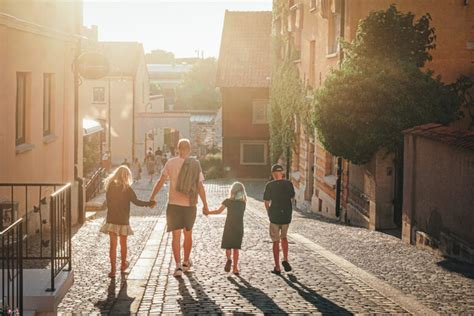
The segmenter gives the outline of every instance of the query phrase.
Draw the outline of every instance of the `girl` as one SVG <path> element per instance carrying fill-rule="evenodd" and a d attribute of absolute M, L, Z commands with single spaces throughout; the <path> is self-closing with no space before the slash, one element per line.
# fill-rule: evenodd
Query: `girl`
<path fill-rule="evenodd" d="M 207 214 L 220 214 L 227 208 L 228 210 L 222 239 L 221 248 L 226 249 L 227 261 L 225 265 L 225 272 L 229 272 L 233 263 L 233 273 L 238 276 L 239 272 L 238 268 L 239 250 L 241 247 L 244 231 L 243 226 L 243 219 L 247 198 L 245 188 L 243 184 L 239 182 L 235 182 L 232 186 L 230 192 L 230 197 L 222 202 L 222 204 L 219 209 L 211 211 Z M 231 255 L 233 251 L 233 262 Z"/>
<path fill-rule="evenodd" d="M 133 178 L 134 182 L 138 182 L 141 178 L 141 165 L 138 159 L 138 158 L 135 157 L 133 163 L 132 162 L 132 167 L 131 172 L 132 170 Z"/>
<path fill-rule="evenodd" d="M 106 220 L 99 231 L 109 235 L 110 239 L 110 249 L 109 253 L 111 266 L 111 271 L 108 276 L 114 279 L 116 272 L 116 259 L 117 239 L 120 238 L 121 258 L 121 272 L 124 273 L 128 266 L 127 257 L 127 236 L 134 234 L 129 224 L 130 212 L 130 201 L 138 206 L 144 206 L 155 207 L 155 201 L 145 201 L 139 200 L 131 187 L 133 182 L 130 169 L 126 166 L 119 166 L 110 176 L 106 178 L 104 182 L 106 191 L 107 208 L 108 208 Z"/>

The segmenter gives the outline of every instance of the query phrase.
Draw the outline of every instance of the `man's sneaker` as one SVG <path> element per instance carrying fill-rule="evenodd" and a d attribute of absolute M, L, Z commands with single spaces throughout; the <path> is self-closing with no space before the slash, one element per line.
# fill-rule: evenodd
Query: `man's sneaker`
<path fill-rule="evenodd" d="M 182 277 L 183 271 L 184 270 L 180 267 L 176 267 L 176 268 L 173 274 L 174 277 Z"/>
<path fill-rule="evenodd" d="M 283 265 L 285 271 L 288 272 L 292 271 L 292 268 L 288 262 L 289 261 L 282 261 L 282 265 Z"/>
<path fill-rule="evenodd" d="M 184 262 L 182 266 L 183 267 L 183 271 L 186 272 L 188 272 L 191 268 L 193 264 L 191 260 L 190 258 L 188 262 Z"/>

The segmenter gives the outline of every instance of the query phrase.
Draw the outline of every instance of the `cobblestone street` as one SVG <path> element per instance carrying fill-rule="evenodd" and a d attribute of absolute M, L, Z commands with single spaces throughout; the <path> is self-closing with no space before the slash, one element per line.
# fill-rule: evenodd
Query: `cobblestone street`
<path fill-rule="evenodd" d="M 240 276 L 224 273 L 225 256 L 220 247 L 225 215 L 203 216 L 199 211 L 194 230 L 193 269 L 181 279 L 174 278 L 170 236 L 165 233 L 164 193 L 160 194 L 158 206 L 152 209 L 132 207 L 131 224 L 135 232 L 129 242 L 130 273 L 126 278 L 108 279 L 108 237 L 98 232 L 105 214 L 101 214 L 81 227 L 73 237 L 75 283 L 59 306 L 61 313 L 74 313 L 78 312 L 111 314 L 150 313 L 263 313 L 282 314 L 286 313 L 343 314 L 406 313 L 421 314 L 474 313 L 474 272 L 471 268 L 446 260 L 434 253 L 419 250 L 403 243 L 397 238 L 378 232 L 340 225 L 311 214 L 297 211 L 290 229 L 290 259 L 294 272 L 277 276 L 270 273 L 273 266 L 270 239 L 268 235 L 267 220 L 261 200 L 264 182 L 247 182 L 246 186 L 250 197 L 246 210 L 243 248 L 240 258 Z M 227 195 L 230 181 L 215 181 L 206 183 L 210 208 L 216 208 Z M 145 181 L 134 188 L 141 198 L 148 198 L 151 186 Z"/>

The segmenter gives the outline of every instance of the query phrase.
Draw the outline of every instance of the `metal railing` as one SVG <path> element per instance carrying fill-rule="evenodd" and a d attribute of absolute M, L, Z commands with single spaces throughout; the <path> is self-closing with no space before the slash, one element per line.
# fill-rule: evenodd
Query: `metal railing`
<path fill-rule="evenodd" d="M 90 201 L 93 198 L 100 192 L 103 178 L 104 178 L 105 169 L 103 168 L 99 168 L 92 176 L 88 182 L 87 180 L 86 187 L 86 202 Z"/>
<path fill-rule="evenodd" d="M 46 184 L 0 184 L 0 196 L 4 199 L 0 204 L 0 224 L 2 229 L 20 217 L 23 219 L 22 228 L 25 235 L 22 248 L 23 262 L 23 268 L 49 269 L 51 273 L 51 283 L 47 291 L 55 291 L 55 278 L 62 270 L 71 270 L 71 249 L 72 227 L 71 200 L 71 184 Z"/>
<path fill-rule="evenodd" d="M 363 192 L 359 189 L 353 185 L 350 185 L 349 188 L 348 202 L 354 207 L 366 216 L 369 216 L 370 208 L 370 200 L 368 196 Z"/>
<path fill-rule="evenodd" d="M 2 282 L 1 289 L 1 310 L 0 314 L 5 315 L 23 315 L 23 257 L 22 253 L 23 235 L 23 219 L 19 219 L 0 232 L 1 246 L 1 266 L 2 270 L 1 275 Z"/>

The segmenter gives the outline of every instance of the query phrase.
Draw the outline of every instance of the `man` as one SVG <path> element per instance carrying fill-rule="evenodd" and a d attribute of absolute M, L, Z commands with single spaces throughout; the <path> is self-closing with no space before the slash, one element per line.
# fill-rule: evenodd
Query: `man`
<path fill-rule="evenodd" d="M 203 205 L 203 212 L 207 213 L 209 210 L 207 203 L 205 191 L 203 183 L 204 178 L 198 161 L 189 157 L 191 150 L 191 145 L 189 139 L 181 139 L 178 143 L 178 156 L 170 159 L 166 163 L 164 167 L 160 178 L 154 187 L 150 200 L 154 201 L 155 197 L 163 186 L 167 179 L 170 179 L 168 204 L 166 213 L 167 221 L 167 231 L 172 233 L 172 250 L 176 265 L 174 273 L 174 277 L 181 277 L 183 272 L 187 271 L 191 268 L 192 264 L 190 257 L 192 246 L 192 230 L 196 216 L 197 194 L 201 198 Z M 184 232 L 184 257 L 183 264 L 181 264 L 181 246 L 180 244 L 181 232 Z"/>
<path fill-rule="evenodd" d="M 274 268 L 272 272 L 278 275 L 281 274 L 281 270 L 279 261 L 280 251 L 280 240 L 284 258 L 282 264 L 286 272 L 292 271 L 288 258 L 288 246 L 287 233 L 292 217 L 292 200 L 295 195 L 293 184 L 288 180 L 284 179 L 284 170 L 282 166 L 278 164 L 273 165 L 271 170 L 273 180 L 267 183 L 265 188 L 264 197 L 263 197 L 265 205 L 270 221 L 270 236 L 273 242 Z"/>

